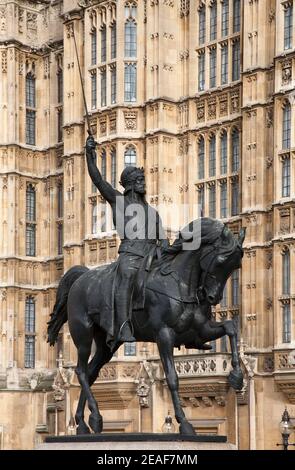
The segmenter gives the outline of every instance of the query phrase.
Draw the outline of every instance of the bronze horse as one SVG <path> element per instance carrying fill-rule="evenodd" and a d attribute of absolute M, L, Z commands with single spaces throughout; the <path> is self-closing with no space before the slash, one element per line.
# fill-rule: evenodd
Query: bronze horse
<path fill-rule="evenodd" d="M 220 303 L 226 281 L 235 269 L 240 268 L 243 254 L 242 246 L 246 231 L 242 229 L 237 240 L 225 225 L 215 219 L 203 218 L 201 222 L 201 239 L 198 249 L 184 249 L 184 238 L 180 236 L 163 254 L 161 260 L 155 261 L 146 281 L 143 309 L 133 310 L 132 321 L 136 340 L 157 343 L 161 359 L 172 398 L 177 422 L 180 424 L 179 433 L 188 435 L 195 434 L 193 427 L 188 421 L 181 406 L 178 391 L 178 379 L 173 360 L 173 348 L 183 345 L 190 348 L 203 349 L 211 349 L 204 343 L 229 335 L 232 355 L 232 370 L 229 376 L 229 383 L 235 389 L 240 390 L 243 385 L 243 376 L 240 366 L 237 345 L 237 332 L 233 321 L 215 322 L 211 317 L 211 306 Z M 57 299 L 48 328 L 48 340 L 52 346 L 56 342 L 58 333 L 63 324 L 68 320 L 70 333 L 78 351 L 78 362 L 76 371 L 81 387 L 81 391 L 75 418 L 77 426 L 77 434 L 85 434 L 91 432 L 84 420 L 84 411 L 87 400 L 90 412 L 89 425 L 94 433 L 101 433 L 103 426 L 103 421 L 90 387 L 95 381 L 101 369 L 112 357 L 115 351 L 111 351 L 107 341 L 110 326 L 109 317 L 103 310 L 101 300 L 106 294 L 106 289 L 112 289 L 111 283 L 105 284 L 104 279 L 111 279 L 115 264 L 90 270 L 81 266 L 72 267 L 61 279 L 57 292 Z M 93 339 L 96 345 L 96 351 L 91 361 L 88 363 Z M 97 311 L 93 314 L 93 305 L 96 301 L 98 306 Z M 191 232 L 193 221 L 187 228 L 187 232 Z"/>

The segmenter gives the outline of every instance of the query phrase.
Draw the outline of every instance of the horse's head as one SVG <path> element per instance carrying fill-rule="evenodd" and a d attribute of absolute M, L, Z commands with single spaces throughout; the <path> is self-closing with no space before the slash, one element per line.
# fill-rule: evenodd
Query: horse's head
<path fill-rule="evenodd" d="M 200 282 L 200 288 L 203 292 L 208 302 L 212 305 L 217 305 L 221 300 L 223 295 L 223 291 L 227 280 L 234 271 L 241 267 L 241 262 L 243 255 L 243 250 L 242 246 L 245 238 L 245 229 L 241 229 L 238 240 L 235 238 L 230 230 L 225 226 L 219 238 L 212 244 L 204 245 L 201 249 L 200 264 L 202 271 Z"/>

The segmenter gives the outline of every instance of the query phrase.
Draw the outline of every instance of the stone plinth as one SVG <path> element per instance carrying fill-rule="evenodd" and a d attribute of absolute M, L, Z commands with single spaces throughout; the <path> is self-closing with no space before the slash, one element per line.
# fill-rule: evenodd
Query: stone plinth
<path fill-rule="evenodd" d="M 70 436 L 48 437 L 43 444 L 37 446 L 36 450 L 94 450 L 98 451 L 119 450 L 172 450 L 176 451 L 185 450 L 236 450 L 236 446 L 227 442 L 226 436 L 182 436 L 179 434 L 129 434 L 125 433 L 123 434 L 108 434 L 94 435 Z"/>

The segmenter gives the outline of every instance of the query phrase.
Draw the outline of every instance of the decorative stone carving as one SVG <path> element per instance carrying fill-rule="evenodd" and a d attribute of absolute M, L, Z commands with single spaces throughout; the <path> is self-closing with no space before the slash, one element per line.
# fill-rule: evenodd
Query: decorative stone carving
<path fill-rule="evenodd" d="M 6 73 L 7 71 L 7 51 L 5 50 L 3 50 L 1 54 L 1 61 L 2 73 Z"/>
<path fill-rule="evenodd" d="M 97 132 L 97 119 L 95 118 L 90 120 L 90 125 L 91 131 L 94 136 L 96 136 Z"/>
<path fill-rule="evenodd" d="M 149 397 L 150 387 L 146 382 L 144 377 L 141 377 L 140 380 L 139 384 L 136 390 L 137 395 L 139 398 L 139 403 L 142 408 L 146 408 L 149 407 Z"/>
<path fill-rule="evenodd" d="M 276 358 L 276 368 L 279 369 L 292 369 L 294 366 L 290 360 L 289 353 L 281 353 L 283 354 L 278 354 Z"/>
<path fill-rule="evenodd" d="M 126 130 L 128 130 L 133 131 L 137 129 L 137 117 L 138 115 L 136 111 L 131 111 L 127 110 L 129 111 L 124 111 L 125 126 Z"/>
<path fill-rule="evenodd" d="M 291 82 L 292 78 L 292 60 L 284 60 L 286 61 L 282 62 L 282 84 L 285 85 L 289 84 Z"/>
<path fill-rule="evenodd" d="M 190 9 L 190 0 L 181 0 L 180 3 L 180 17 L 182 18 L 189 15 Z"/>
<path fill-rule="evenodd" d="M 113 380 L 117 379 L 117 370 L 116 366 L 112 365 L 107 365 L 102 368 L 99 375 L 98 380 L 101 381 Z"/>
<path fill-rule="evenodd" d="M 272 356 L 267 356 L 264 358 L 263 367 L 263 371 L 266 372 L 273 372 L 274 368 L 274 361 Z"/>
<path fill-rule="evenodd" d="M 0 32 L 5 32 L 6 30 L 6 5 L 1 5 L 0 8 Z"/>
<path fill-rule="evenodd" d="M 216 117 L 216 99 L 215 97 L 213 98 L 208 99 L 208 117 L 211 119 L 215 119 Z"/>
<path fill-rule="evenodd" d="M 163 4 L 172 8 L 174 7 L 174 0 L 163 0 Z"/>
<path fill-rule="evenodd" d="M 240 94 L 238 90 L 237 91 L 231 92 L 231 113 L 238 113 L 240 110 Z"/>
<path fill-rule="evenodd" d="M 273 163 L 273 157 L 269 156 L 267 156 L 266 159 L 266 165 L 267 169 L 270 169 L 272 167 Z"/>
<path fill-rule="evenodd" d="M 109 117 L 109 126 L 110 134 L 116 133 L 117 127 L 116 113 L 112 113 Z"/>
<path fill-rule="evenodd" d="M 267 252 L 266 250 L 265 266 L 267 270 L 268 268 L 268 270 L 272 267 L 273 259 L 273 254 L 272 250 L 268 250 Z"/>
<path fill-rule="evenodd" d="M 272 127 L 273 125 L 273 108 L 268 108 L 266 111 L 266 124 L 268 128 Z"/>
<path fill-rule="evenodd" d="M 47 56 L 43 58 L 44 77 L 44 79 L 46 79 L 50 77 L 50 67 L 49 56 Z"/>
<path fill-rule="evenodd" d="M 290 233 L 290 210 L 289 208 L 285 208 L 285 209 L 280 210 L 280 232 L 281 234 L 285 234 Z"/>
<path fill-rule="evenodd" d="M 185 137 L 179 139 L 179 154 L 182 155 L 186 155 L 188 152 L 189 145 L 189 141 L 187 136 L 183 136 Z"/>
<path fill-rule="evenodd" d="M 197 101 L 197 121 L 200 122 L 204 122 L 205 118 L 205 101 Z"/>
<path fill-rule="evenodd" d="M 127 378 L 135 378 L 137 375 L 138 371 L 138 367 L 137 365 L 135 366 L 131 365 L 133 366 L 127 366 L 123 368 L 122 373 L 122 377 Z"/>
<path fill-rule="evenodd" d="M 19 33 L 23 33 L 24 31 L 24 9 L 20 8 L 19 7 L 18 14 L 18 29 Z"/>
<path fill-rule="evenodd" d="M 100 132 L 100 136 L 105 136 L 107 132 L 107 127 L 106 116 L 104 116 L 99 119 Z"/>
<path fill-rule="evenodd" d="M 27 11 L 27 16 L 26 14 L 27 20 L 27 30 L 28 36 L 29 38 L 36 37 L 37 33 L 37 15 L 38 14 Z"/>
<path fill-rule="evenodd" d="M 210 357 L 202 358 L 182 360 L 175 359 L 175 366 L 179 377 L 197 376 L 201 375 L 202 376 L 226 375 L 230 368 L 230 361 L 229 361 L 221 356 L 217 357 L 207 355 Z"/>
<path fill-rule="evenodd" d="M 219 112 L 220 116 L 226 116 L 228 113 L 228 98 L 227 94 L 224 94 L 219 97 Z"/>
<path fill-rule="evenodd" d="M 19 75 L 22 75 L 23 74 L 24 66 L 24 56 L 25 55 L 21 54 L 19 56 Z"/>

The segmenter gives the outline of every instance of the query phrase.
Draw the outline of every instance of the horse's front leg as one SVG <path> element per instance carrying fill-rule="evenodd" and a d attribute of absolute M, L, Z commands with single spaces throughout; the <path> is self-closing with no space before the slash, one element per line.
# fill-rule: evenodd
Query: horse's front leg
<path fill-rule="evenodd" d="M 231 349 L 232 357 L 232 365 L 233 369 L 230 373 L 228 379 L 231 386 L 236 390 L 241 390 L 243 387 L 243 375 L 242 370 L 240 366 L 240 362 L 237 343 L 238 343 L 237 335 L 237 331 L 233 321 L 229 319 L 229 321 L 224 322 L 224 328 L 230 340 Z"/>
<path fill-rule="evenodd" d="M 190 435 L 194 435 L 195 433 L 193 426 L 190 424 L 186 418 L 180 403 L 180 400 L 178 390 L 179 387 L 178 378 L 175 368 L 173 356 L 174 340 L 175 332 L 171 329 L 167 327 L 160 329 L 157 335 L 157 339 L 156 339 L 161 359 L 165 373 L 169 389 L 172 397 L 174 408 L 175 413 L 175 417 L 180 426 L 179 430 L 181 434 Z"/>
<path fill-rule="evenodd" d="M 240 362 L 238 353 L 237 342 L 237 332 L 234 324 L 232 320 L 228 320 L 224 322 L 216 322 L 211 320 L 206 323 L 200 328 L 200 337 L 206 342 L 215 340 L 227 335 L 229 336 L 231 348 L 232 356 L 232 365 L 233 369 L 230 373 L 229 378 L 229 382 L 232 387 L 236 390 L 241 390 L 243 386 L 243 374 L 240 366 Z"/>

